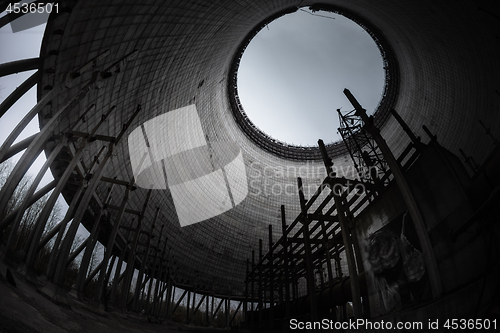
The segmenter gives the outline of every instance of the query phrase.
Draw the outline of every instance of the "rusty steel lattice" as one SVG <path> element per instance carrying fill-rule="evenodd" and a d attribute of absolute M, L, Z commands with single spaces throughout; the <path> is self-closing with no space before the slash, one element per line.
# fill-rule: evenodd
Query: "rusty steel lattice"
<path fill-rule="evenodd" d="M 365 129 L 365 125 L 361 117 L 357 114 L 355 109 L 344 114 L 338 108 L 337 110 L 339 117 L 340 127 L 338 130 L 344 142 L 351 157 L 358 174 L 359 179 L 371 182 L 378 186 L 384 186 L 389 184 L 391 172 L 380 150 L 371 134 Z"/>

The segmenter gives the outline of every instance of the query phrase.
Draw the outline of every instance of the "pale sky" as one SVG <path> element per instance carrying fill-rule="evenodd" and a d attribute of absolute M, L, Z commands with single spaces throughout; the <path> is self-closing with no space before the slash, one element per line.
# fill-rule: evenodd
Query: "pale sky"
<path fill-rule="evenodd" d="M 318 139 L 322 139 L 326 142 L 333 142 L 341 139 L 337 132 L 339 126 L 336 108 L 345 111 L 354 109 L 343 93 L 344 88 L 348 88 L 368 112 L 372 114 L 379 103 L 383 92 L 384 78 L 383 64 L 379 49 L 368 33 L 355 23 L 343 16 L 321 11 L 314 14 L 332 17 L 335 19 L 311 15 L 310 11 L 305 8 L 292 14 L 288 14 L 272 22 L 260 32 L 250 43 L 243 55 L 238 73 L 238 93 L 245 111 L 254 124 L 270 136 L 285 142 L 301 145 L 317 146 Z"/>
<path fill-rule="evenodd" d="M 0 29 L 0 46 L 0 63 L 4 63 L 22 59 L 38 57 L 39 55 L 42 36 L 45 28 L 45 24 L 29 29 L 13 33 L 10 25 L 7 25 Z M 23 117 L 36 103 L 36 85 L 17 101 L 0 120 L 0 143 L 3 143 L 14 127 Z M 2 77 L 0 79 L 0 104 L 11 93 L 29 77 L 36 71 L 32 70 Z M 16 141 L 17 142 L 39 131 L 38 122 L 38 117 L 34 118 Z M 43 164 L 44 160 L 44 156 L 37 159 L 30 171 L 33 175 Z M 42 185 L 47 183 L 53 178 L 47 174 L 42 182 Z M 15 159 L 19 158 L 21 154 L 18 154 Z"/>

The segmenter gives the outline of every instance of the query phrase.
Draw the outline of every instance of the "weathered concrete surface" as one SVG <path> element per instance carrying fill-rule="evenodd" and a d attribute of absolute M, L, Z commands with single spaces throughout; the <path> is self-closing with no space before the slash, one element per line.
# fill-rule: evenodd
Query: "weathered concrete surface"
<path fill-rule="evenodd" d="M 79 332 L 107 333 L 164 332 L 223 332 L 228 330 L 221 330 L 192 327 L 173 323 L 154 324 L 147 321 L 147 317 L 115 312 L 108 312 L 103 315 L 96 314 L 86 309 L 84 304 L 80 303 L 73 299 L 69 299 L 71 306 L 59 306 L 46 298 L 38 292 L 34 286 L 21 280 L 14 274 L 16 288 L 9 284 L 5 278 L 6 267 L 0 263 L 0 333 L 30 332 L 51 333 Z"/>

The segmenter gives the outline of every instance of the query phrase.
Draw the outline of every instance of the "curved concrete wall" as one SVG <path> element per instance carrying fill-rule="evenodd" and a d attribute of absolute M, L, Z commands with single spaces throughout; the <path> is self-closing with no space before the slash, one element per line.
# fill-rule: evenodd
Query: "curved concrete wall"
<path fill-rule="evenodd" d="M 294 219 L 300 209 L 295 178 L 302 175 L 306 186 L 317 186 L 325 175 L 321 160 L 305 161 L 285 159 L 261 148 L 245 135 L 237 124 L 230 108 L 227 87 L 230 65 L 238 47 L 248 33 L 262 21 L 278 12 L 298 5 L 300 1 L 144 1 L 132 4 L 116 0 L 66 1 L 67 12 L 50 19 L 41 51 L 44 75 L 39 85 L 39 98 L 51 87 L 63 85 L 65 90 L 43 109 L 42 124 L 89 81 L 93 70 L 103 70 L 133 50 L 139 51 L 120 67 L 120 72 L 103 81 L 76 105 L 60 124 L 57 131 L 64 132 L 93 102 L 96 107 L 77 131 L 90 131 L 111 106 L 116 106 L 98 133 L 116 136 L 140 103 L 143 108 L 128 130 L 126 136 L 151 119 L 189 105 L 195 105 L 206 143 L 223 142 L 235 143 L 241 151 L 246 170 L 248 196 L 233 208 L 202 222 L 181 228 L 170 188 L 154 190 L 147 209 L 143 229 L 149 230 L 157 206 L 162 210 L 154 233 L 158 236 L 161 224 L 165 226 L 171 258 L 168 263 L 174 268 L 176 282 L 194 285 L 200 290 L 214 290 L 221 293 L 241 294 L 244 286 L 245 260 L 250 257 L 252 249 L 258 250 L 258 238 L 267 242 L 268 225 L 273 224 L 276 238 L 280 229 L 279 205 L 286 205 L 288 220 Z M 393 49 L 400 69 L 399 93 L 394 107 L 423 141 L 428 140 L 420 126 L 427 125 L 445 147 L 456 153 L 460 147 L 480 163 L 493 147 L 477 120 L 481 120 L 495 132 L 500 132 L 498 60 L 500 56 L 498 41 L 499 22 L 485 4 L 468 1 L 454 1 L 452 7 L 443 1 L 407 2 L 355 0 L 333 0 L 320 2 L 341 7 L 363 18 L 379 29 Z M 120 140 L 103 174 L 107 177 L 128 181 L 134 177 L 127 140 Z M 400 152 L 409 141 L 394 119 L 389 118 L 381 132 L 395 153 Z M 95 63 L 95 68 L 85 71 L 68 86 L 64 83 L 68 75 L 108 49 L 110 54 Z M 141 210 L 148 190 L 139 188 L 131 194 L 127 208 Z M 83 155 L 84 163 L 89 164 L 103 144 L 96 140 Z M 347 154 L 334 157 L 335 166 L 348 168 L 352 165 Z M 183 173 L 183 166 L 199 162 L 187 154 L 177 167 Z M 115 188 L 112 203 L 119 206 L 124 189 Z M 210 184 L 194 186 L 196 192 L 211 191 Z M 108 185 L 102 183 L 98 189 L 100 198 L 104 197 Z M 126 216 L 126 224 L 132 225 L 133 216 Z M 312 1 L 301 1 L 300 6 L 312 5 Z M 192 210 L 203 209 L 200 205 L 193 205 Z M 357 87 L 349 87 L 355 95 Z"/>

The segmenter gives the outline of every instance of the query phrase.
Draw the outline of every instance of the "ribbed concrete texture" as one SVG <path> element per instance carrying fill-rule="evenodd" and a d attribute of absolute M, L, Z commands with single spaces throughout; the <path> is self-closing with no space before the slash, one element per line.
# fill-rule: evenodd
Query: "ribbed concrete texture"
<path fill-rule="evenodd" d="M 102 175 L 128 182 L 135 176 L 137 190 L 130 193 L 127 209 L 141 211 L 149 188 L 153 188 L 142 227 L 146 232 L 151 229 L 156 207 L 161 211 L 153 233 L 158 237 L 163 224 L 170 261 L 176 283 L 194 285 L 200 290 L 242 296 L 245 276 L 245 261 L 258 246 L 258 240 L 263 238 L 266 249 L 268 225 L 272 223 L 276 238 L 281 227 L 280 205 L 285 204 L 288 218 L 293 219 L 300 212 L 296 177 L 302 176 L 307 194 L 324 179 L 325 174 L 320 157 L 314 158 L 296 148 L 294 158 L 257 144 L 237 123 L 229 90 L 234 62 L 241 47 L 260 24 L 279 13 L 301 6 L 313 5 L 312 1 L 243 1 L 227 0 L 159 1 L 86 0 L 88 1 L 62 1 L 61 14 L 50 18 L 42 45 L 43 75 L 38 85 L 39 99 L 51 89 L 63 89 L 45 108 L 40 118 L 42 125 L 89 82 L 94 71 L 102 71 L 113 65 L 111 78 L 103 79 L 63 117 L 55 133 L 65 132 L 92 104 L 96 104 L 76 130 L 89 133 L 112 106 L 116 106 L 96 133 L 116 137 L 140 103 L 142 108 L 117 145 Z M 415 1 L 325 0 L 321 3 L 360 19 L 388 44 L 387 49 L 394 57 L 391 61 L 394 89 L 398 93 L 385 108 L 393 107 L 424 142 L 429 141 L 421 125 L 426 125 L 442 145 L 458 155 L 460 148 L 480 164 L 493 147 L 479 120 L 491 128 L 493 133 L 500 133 L 499 92 L 499 20 L 486 1 Z M 396 154 L 408 144 L 407 136 L 389 115 L 382 123 L 382 134 Z M 155 126 L 151 119 L 166 117 L 177 110 L 191 110 L 187 124 Z M 98 140 L 89 144 L 82 156 L 83 165 L 90 165 L 104 143 Z M 335 168 L 348 167 L 352 164 L 346 151 L 340 148 L 334 158 Z M 140 165 L 142 156 L 148 160 L 152 175 L 157 175 L 146 182 Z M 124 189 L 115 185 L 110 204 L 119 207 Z M 103 202 L 109 185 L 101 182 L 96 192 Z M 134 214 L 125 214 L 122 225 L 135 226 Z M 332 128 L 331 138 L 320 138 L 330 143 L 336 136 L 336 129 Z M 81 68 L 99 55 L 103 55 L 90 66 Z M 141 142 L 131 140 L 129 135 L 139 135 Z M 134 233 L 122 232 L 131 242 Z M 147 242 L 144 234 L 138 244 Z M 348 87 L 355 95 L 357 87 Z M 331 105 L 333 118 L 336 107 Z"/>

